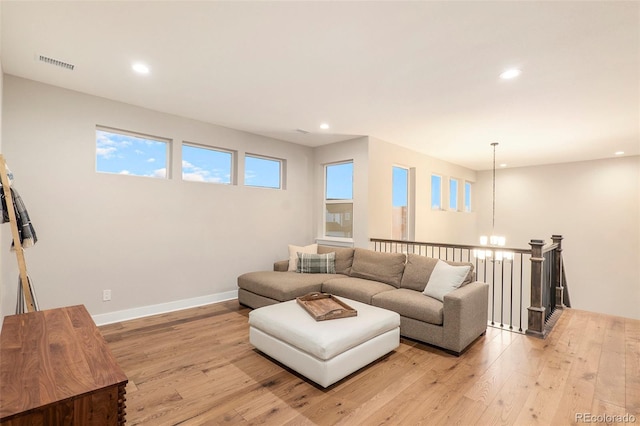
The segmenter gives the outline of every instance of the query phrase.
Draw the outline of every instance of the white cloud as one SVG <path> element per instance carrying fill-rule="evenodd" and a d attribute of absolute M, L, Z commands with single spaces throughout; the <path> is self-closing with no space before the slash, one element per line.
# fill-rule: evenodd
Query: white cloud
<path fill-rule="evenodd" d="M 146 160 L 147 162 L 151 163 L 156 161 L 156 159 L 154 158 L 150 158 Z"/>
<path fill-rule="evenodd" d="M 124 175 L 129 175 L 131 174 L 130 171 L 126 170 L 123 170 L 118 173 Z"/>
<path fill-rule="evenodd" d="M 219 178 L 219 173 L 215 173 L 216 176 L 211 176 L 211 171 L 204 169 L 193 164 L 185 160 L 182 161 L 183 173 L 183 180 L 195 181 L 204 182 L 214 182 L 219 183 L 224 181 L 220 176 Z"/>
<path fill-rule="evenodd" d="M 142 150 L 136 149 L 134 152 L 139 155 L 143 155 L 145 153 Z"/>
<path fill-rule="evenodd" d="M 184 180 L 191 181 L 204 182 L 206 181 L 203 175 L 202 174 L 194 173 L 183 173 L 182 178 Z"/>
<path fill-rule="evenodd" d="M 115 141 L 111 140 L 108 135 L 104 132 L 100 131 L 98 131 L 96 141 L 98 145 L 115 145 Z"/>
<path fill-rule="evenodd" d="M 96 150 L 97 156 L 107 159 L 112 158 L 117 150 L 118 149 L 112 146 L 107 146 L 109 147 L 97 147 Z"/>
<path fill-rule="evenodd" d="M 160 177 L 164 178 L 167 176 L 167 172 L 166 168 L 160 168 L 162 169 L 157 169 L 153 171 L 152 176 L 155 177 Z"/>
<path fill-rule="evenodd" d="M 183 172 L 182 176 L 183 180 L 202 182 L 211 182 L 218 183 L 223 182 L 223 179 L 217 176 L 210 176 L 209 172 L 205 170 L 199 170 L 192 172 Z"/>
<path fill-rule="evenodd" d="M 190 161 L 183 160 L 182 162 L 182 166 L 184 170 L 190 170 L 194 172 L 204 172 L 208 174 L 209 172 L 189 162 Z"/>
<path fill-rule="evenodd" d="M 131 145 L 131 141 L 126 139 L 128 136 L 119 135 L 115 134 L 110 134 L 106 132 L 98 131 L 97 133 L 97 137 L 96 141 L 98 146 L 113 146 L 123 148 Z"/>
<path fill-rule="evenodd" d="M 96 138 L 96 152 L 97 156 L 107 160 L 115 157 L 117 152 L 121 149 L 123 149 L 131 145 L 130 140 L 122 139 L 126 136 L 122 136 L 114 134 L 110 134 L 106 132 L 98 131 Z M 122 159 L 122 154 L 118 153 L 118 157 Z"/>

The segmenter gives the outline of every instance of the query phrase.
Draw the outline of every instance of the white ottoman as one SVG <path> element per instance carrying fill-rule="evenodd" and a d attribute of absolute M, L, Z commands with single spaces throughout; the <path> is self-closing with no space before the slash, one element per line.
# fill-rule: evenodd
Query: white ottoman
<path fill-rule="evenodd" d="M 357 316 L 316 322 L 307 311 L 294 300 L 255 309 L 249 313 L 250 335 L 250 342 L 259 350 L 322 386 L 327 387 L 398 347 L 400 335 L 400 317 L 398 313 L 340 297 L 339 299 L 358 311 Z"/>

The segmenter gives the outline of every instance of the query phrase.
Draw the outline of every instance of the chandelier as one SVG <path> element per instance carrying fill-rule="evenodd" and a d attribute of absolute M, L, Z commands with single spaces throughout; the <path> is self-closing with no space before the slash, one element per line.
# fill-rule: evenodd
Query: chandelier
<path fill-rule="evenodd" d="M 489 236 L 484 235 L 480 236 L 480 245 L 483 246 L 492 247 L 491 249 L 487 248 L 488 249 L 475 250 L 475 256 L 479 259 L 484 259 L 491 256 L 495 253 L 495 261 L 510 260 L 513 258 L 513 253 L 508 251 L 500 250 L 496 250 L 497 247 L 504 247 L 506 243 L 506 237 L 495 234 L 496 187 L 496 147 L 499 142 L 494 142 L 490 144 L 493 148 L 492 188 L 492 222 L 491 235 Z"/>

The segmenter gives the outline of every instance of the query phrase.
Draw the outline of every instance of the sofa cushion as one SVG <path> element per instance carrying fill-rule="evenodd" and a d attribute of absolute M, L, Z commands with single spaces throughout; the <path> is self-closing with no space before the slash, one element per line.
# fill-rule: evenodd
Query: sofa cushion
<path fill-rule="evenodd" d="M 396 290 L 380 293 L 373 296 L 372 303 L 375 306 L 394 311 L 405 317 L 425 322 L 436 325 L 443 325 L 443 303 L 433 298 L 424 295 L 413 290 L 405 289 L 396 289 Z"/>
<path fill-rule="evenodd" d="M 432 272 L 439 259 L 429 257 L 415 254 L 408 254 L 406 264 L 400 285 L 400 288 L 404 288 L 414 290 L 419 292 L 423 292 L 430 278 Z M 471 266 L 467 275 L 461 285 L 465 285 L 473 281 L 474 277 L 474 268 L 472 263 L 466 262 L 460 262 L 444 261 L 452 266 Z"/>
<path fill-rule="evenodd" d="M 414 254 L 408 254 L 403 276 L 401 281 L 400 288 L 410 289 L 415 291 L 422 292 L 426 286 L 433 269 L 437 263 L 438 259 Z"/>
<path fill-rule="evenodd" d="M 322 285 L 322 292 L 344 297 L 366 303 L 371 304 L 372 297 L 376 294 L 396 289 L 394 287 L 377 281 L 348 277 L 341 277 L 325 281 Z"/>
<path fill-rule="evenodd" d="M 388 284 L 398 288 L 400 284 L 405 266 L 406 256 L 402 253 L 384 253 L 358 248 L 354 248 L 354 257 L 350 275 L 353 277 L 377 281 Z"/>
<path fill-rule="evenodd" d="M 273 269 L 275 271 L 284 272 L 288 271 L 289 260 L 282 260 L 274 262 Z"/>
<path fill-rule="evenodd" d="M 318 245 L 318 254 L 335 253 L 335 267 L 336 273 L 341 274 L 349 275 L 352 267 L 354 252 L 354 248 L 346 248 L 326 246 L 322 245 Z"/>
<path fill-rule="evenodd" d="M 318 244 L 310 244 L 312 245 L 302 246 L 288 245 L 289 255 L 288 271 L 295 272 L 297 269 L 297 259 L 298 261 L 297 253 L 302 253 L 317 254 L 317 250 Z"/>
<path fill-rule="evenodd" d="M 319 254 L 314 254 L 298 253 L 297 272 L 300 273 L 324 273 L 335 274 L 335 253 Z"/>
<path fill-rule="evenodd" d="M 301 274 L 294 272 L 261 271 L 246 273 L 238 277 L 237 281 L 240 288 L 256 294 L 280 301 L 287 301 L 307 294 L 311 292 L 316 292 L 321 291 L 321 285 L 325 280 L 343 276 L 335 274 Z"/>

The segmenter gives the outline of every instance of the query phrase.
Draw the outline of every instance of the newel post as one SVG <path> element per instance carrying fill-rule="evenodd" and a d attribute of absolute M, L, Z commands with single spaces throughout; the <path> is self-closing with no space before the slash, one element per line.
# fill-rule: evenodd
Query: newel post
<path fill-rule="evenodd" d="M 528 327 L 525 334 L 541 338 L 545 337 L 544 331 L 545 321 L 545 308 L 542 303 L 543 281 L 543 266 L 544 258 L 542 252 L 544 244 L 544 240 L 530 240 L 531 252 L 531 305 L 528 309 Z"/>
<path fill-rule="evenodd" d="M 562 271 L 563 267 L 562 262 L 562 243 L 563 237 L 560 235 L 552 235 L 552 240 L 554 244 L 557 244 L 557 248 L 555 249 L 553 258 L 555 275 L 554 277 L 555 297 L 556 304 L 554 309 L 562 309 L 565 307 L 563 298 L 564 292 L 562 277 Z"/>

